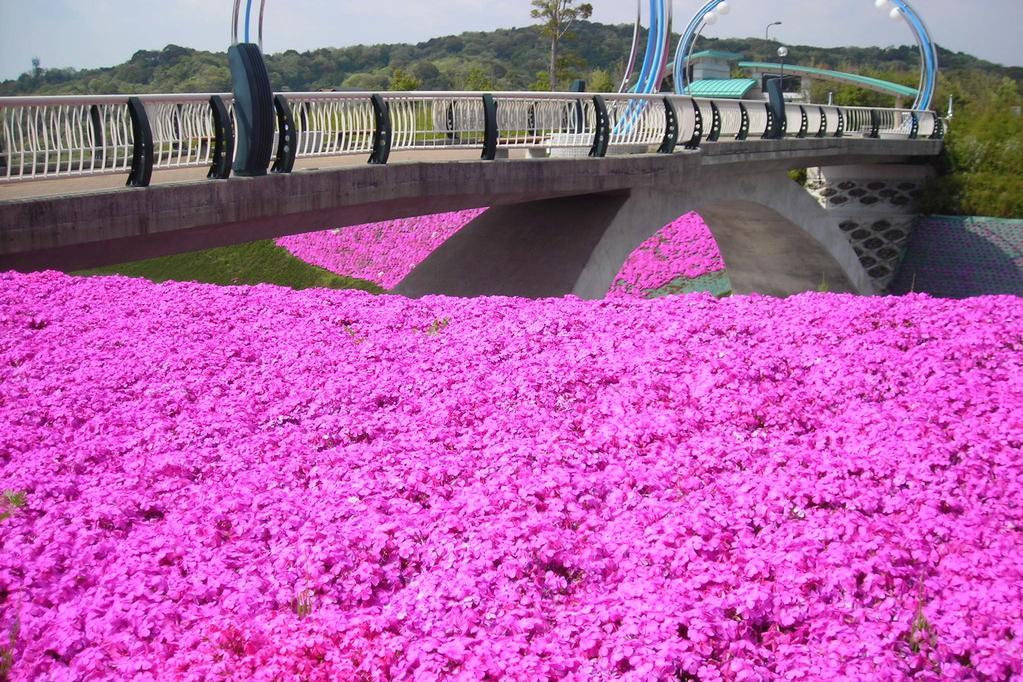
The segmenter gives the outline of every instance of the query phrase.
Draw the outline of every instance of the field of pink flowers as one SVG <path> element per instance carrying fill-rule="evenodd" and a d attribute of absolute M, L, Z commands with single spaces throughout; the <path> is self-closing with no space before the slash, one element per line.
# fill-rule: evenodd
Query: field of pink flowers
<path fill-rule="evenodd" d="M 340 275 L 369 280 L 386 289 L 392 289 L 439 246 L 483 212 L 479 210 L 464 211 L 380 222 L 280 238 L 277 243 L 302 260 Z M 645 298 L 667 286 L 717 273 L 723 274 L 725 266 L 713 236 L 701 217 L 690 212 L 667 225 L 634 252 L 616 277 L 609 293 L 611 297 Z"/>
<path fill-rule="evenodd" d="M 151 283 L 119 278 L 79 279 L 51 273 L 0 276 L 0 580 L 0 649 L 13 642 L 11 679 L 464 680 L 1019 680 L 1023 671 L 1023 300 L 1009 297 L 950 302 L 917 296 L 889 299 L 810 294 L 784 300 L 700 295 L 640 301 L 402 299 L 358 293 Z"/>

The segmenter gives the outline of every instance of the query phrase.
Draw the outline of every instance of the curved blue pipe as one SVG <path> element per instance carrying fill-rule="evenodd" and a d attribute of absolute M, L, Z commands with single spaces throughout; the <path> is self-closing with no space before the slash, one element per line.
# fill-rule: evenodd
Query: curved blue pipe
<path fill-rule="evenodd" d="M 250 32 L 251 14 L 252 4 L 253 0 L 247 0 L 246 10 L 245 17 L 245 31 L 244 35 L 246 44 L 250 42 Z"/>
<path fill-rule="evenodd" d="M 649 94 L 659 92 L 664 73 L 666 54 L 670 37 L 670 24 L 668 4 L 669 0 L 650 0 L 651 25 L 649 31 L 646 51 L 639 76 L 633 92 L 641 94 Z M 645 101 L 630 101 L 622 117 L 615 126 L 616 133 L 630 130 L 649 104 Z"/>
<path fill-rule="evenodd" d="M 648 35 L 648 41 L 643 63 L 635 90 L 638 93 L 648 93 L 647 84 L 650 78 L 650 74 L 655 68 L 654 63 L 654 57 L 656 50 L 656 45 L 657 37 L 660 33 L 661 9 L 661 3 L 656 0 L 650 0 L 650 9 L 651 23 Z"/>
<path fill-rule="evenodd" d="M 662 75 L 661 68 L 663 64 L 665 38 L 664 34 L 667 24 L 665 1 L 661 0 L 657 5 L 658 15 L 657 29 L 655 33 L 652 26 L 651 36 L 653 40 L 653 50 L 651 56 L 651 68 L 643 88 L 638 92 L 647 93 L 653 93 L 659 90 L 659 79 Z"/>
<path fill-rule="evenodd" d="M 916 12 L 905 0 L 891 0 L 892 4 L 900 8 L 916 36 L 924 62 L 924 76 L 921 88 L 913 108 L 919 110 L 930 109 L 937 83 L 938 61 L 937 47 L 921 17 Z"/>

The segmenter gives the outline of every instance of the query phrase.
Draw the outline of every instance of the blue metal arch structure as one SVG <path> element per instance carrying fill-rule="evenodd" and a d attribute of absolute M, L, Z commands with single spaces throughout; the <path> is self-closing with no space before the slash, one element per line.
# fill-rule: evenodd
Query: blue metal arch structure
<path fill-rule="evenodd" d="M 633 39 L 632 53 L 620 91 L 628 89 L 632 92 L 647 94 L 659 92 L 667 67 L 670 48 L 672 25 L 672 9 L 671 0 L 649 0 L 651 24 L 647 40 L 647 45 L 637 82 L 632 88 L 628 88 L 628 82 L 631 77 L 633 63 L 638 52 L 638 46 L 641 0 L 637 0 L 637 21 Z"/>
<path fill-rule="evenodd" d="M 647 46 L 637 83 L 629 92 L 643 94 L 659 93 L 666 72 L 670 47 L 672 24 L 671 0 L 649 0 L 651 24 L 647 40 Z M 635 101 L 630 101 L 620 119 L 616 122 L 614 130 L 616 134 L 629 131 L 650 104 L 646 101 Z M 619 92 L 627 90 L 638 48 L 639 27 L 641 20 L 641 0 L 637 0 L 637 18 L 630 58 Z"/>
<path fill-rule="evenodd" d="M 888 0 L 898 10 L 913 32 L 920 48 L 922 65 L 921 81 L 918 96 L 913 108 L 917 110 L 930 110 L 935 92 L 939 65 L 937 48 L 922 18 L 906 0 Z M 699 31 L 708 15 L 726 0 L 710 0 L 693 17 L 682 36 L 675 56 L 674 77 L 676 93 L 683 94 L 688 86 L 688 72 L 686 60 L 690 53 Z"/>

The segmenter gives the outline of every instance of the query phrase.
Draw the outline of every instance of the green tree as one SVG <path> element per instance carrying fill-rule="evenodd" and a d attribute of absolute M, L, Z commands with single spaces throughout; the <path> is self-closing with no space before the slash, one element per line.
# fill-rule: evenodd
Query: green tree
<path fill-rule="evenodd" d="M 470 69 L 466 77 L 465 86 L 464 90 L 478 92 L 486 92 L 496 90 L 493 79 L 486 73 L 482 67 L 478 65 L 474 65 Z"/>
<path fill-rule="evenodd" d="M 611 76 L 606 70 L 601 69 L 597 69 L 590 72 L 587 79 L 588 89 L 592 92 L 600 92 L 605 93 L 614 92 L 616 85 Z"/>
<path fill-rule="evenodd" d="M 432 61 L 420 61 L 412 68 L 412 73 L 415 78 L 420 81 L 421 87 L 428 89 L 444 88 L 446 81 L 442 73 Z"/>
<path fill-rule="evenodd" d="M 421 85 L 421 81 L 414 76 L 406 72 L 399 67 L 393 69 L 389 82 L 389 90 L 394 91 L 414 91 L 419 89 Z"/>
<path fill-rule="evenodd" d="M 534 81 L 530 86 L 530 90 L 535 91 L 547 91 L 551 90 L 550 77 L 549 73 L 546 71 L 538 71 Z"/>
<path fill-rule="evenodd" d="M 956 114 L 951 122 L 940 162 L 940 174 L 925 189 L 922 203 L 925 211 L 933 213 L 1019 218 L 1023 216 L 1023 178 L 1018 171 L 1023 165 L 1023 96 L 1017 81 L 978 71 L 940 83 L 938 102 L 943 100 L 951 93 L 956 103 Z"/>
<path fill-rule="evenodd" d="M 574 23 L 579 20 L 589 19 L 593 11 L 592 4 L 584 3 L 575 6 L 575 0 L 532 0 L 531 17 L 542 21 L 541 28 L 542 35 L 550 41 L 550 57 L 548 75 L 552 90 L 556 89 L 558 84 L 558 72 L 560 61 L 559 49 L 561 42 L 568 34 Z"/>

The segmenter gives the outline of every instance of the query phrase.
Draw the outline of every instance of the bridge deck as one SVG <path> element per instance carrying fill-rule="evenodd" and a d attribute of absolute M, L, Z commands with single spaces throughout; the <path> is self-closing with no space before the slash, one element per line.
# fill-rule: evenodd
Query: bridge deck
<path fill-rule="evenodd" d="M 106 190 L 116 190 L 125 188 L 125 175 L 119 174 L 70 176 L 62 179 L 37 179 L 0 185 L 0 201 L 20 199 L 50 197 Z M 394 152 L 391 157 L 392 162 L 459 160 L 478 160 L 479 150 L 465 149 L 443 149 L 411 152 Z M 358 167 L 366 165 L 365 155 L 338 156 L 305 158 L 296 160 L 295 171 Z M 195 181 L 206 181 L 207 169 L 194 167 L 156 171 L 153 175 L 152 186 Z M 525 158 L 526 150 L 511 150 L 509 158 Z"/>
<path fill-rule="evenodd" d="M 213 181 L 204 179 L 174 182 L 143 188 L 107 189 L 0 201 L 0 270 L 39 268 L 78 269 L 360 223 L 469 208 L 513 204 L 549 198 L 629 191 L 644 187 L 697 187 L 706 182 L 725 183 L 764 172 L 813 166 L 895 162 L 932 157 L 940 152 L 942 141 L 850 138 L 796 139 L 709 143 L 698 151 L 588 158 L 516 159 L 505 161 L 456 160 L 422 160 L 427 152 L 415 152 L 416 161 L 371 166 L 353 157 L 332 168 L 322 161 L 320 167 L 283 175 Z"/>

